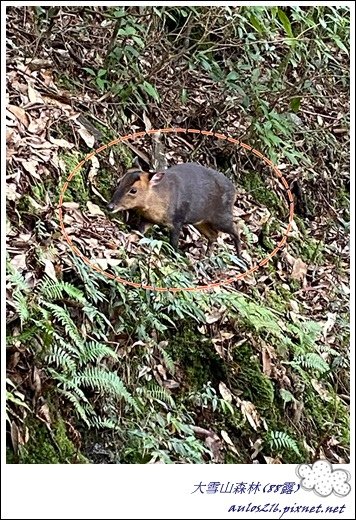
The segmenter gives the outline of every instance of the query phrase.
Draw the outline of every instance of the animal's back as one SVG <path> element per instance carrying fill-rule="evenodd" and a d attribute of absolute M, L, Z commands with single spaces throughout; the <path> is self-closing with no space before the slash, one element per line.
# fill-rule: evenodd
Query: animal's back
<path fill-rule="evenodd" d="M 234 185 L 227 177 L 215 170 L 200 165 L 196 163 L 183 163 L 172 166 L 166 170 L 165 181 L 171 188 L 175 202 L 175 206 L 185 211 L 186 221 L 195 222 L 203 220 L 211 220 L 209 217 L 221 212 L 225 211 L 234 204 L 236 193 Z"/>

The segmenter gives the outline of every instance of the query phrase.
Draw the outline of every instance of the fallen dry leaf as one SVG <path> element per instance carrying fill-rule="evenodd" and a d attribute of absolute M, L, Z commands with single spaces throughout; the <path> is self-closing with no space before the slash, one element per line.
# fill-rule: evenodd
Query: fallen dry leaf
<path fill-rule="evenodd" d="M 221 430 L 221 432 L 220 432 L 223 439 L 228 445 L 234 447 L 234 445 L 231 439 L 228 434 L 225 430 Z"/>
<path fill-rule="evenodd" d="M 31 160 L 29 161 L 21 161 L 22 164 L 25 170 L 33 176 L 38 179 L 41 179 L 41 176 L 37 173 L 39 163 L 37 162 L 39 161 Z"/>
<path fill-rule="evenodd" d="M 22 270 L 27 268 L 26 259 L 26 253 L 22 253 L 24 254 L 15 255 L 11 260 L 11 262 L 12 266 L 21 271 Z"/>
<path fill-rule="evenodd" d="M 282 461 L 278 458 L 268 457 L 270 456 L 264 456 L 264 458 L 267 464 L 282 464 Z"/>
<path fill-rule="evenodd" d="M 215 310 L 211 313 L 207 315 L 206 316 L 206 322 L 207 324 L 211 324 L 220 320 L 224 313 L 226 309 L 227 308 L 222 308 L 218 310 Z"/>
<path fill-rule="evenodd" d="M 180 384 L 177 382 L 173 380 L 164 380 L 163 382 L 163 386 L 168 389 L 171 390 L 172 390 L 176 389 L 180 387 Z"/>
<path fill-rule="evenodd" d="M 206 437 L 205 442 L 206 446 L 211 450 L 213 454 L 213 458 L 212 459 L 215 463 L 219 463 L 222 462 L 223 458 L 222 453 L 222 443 L 218 435 L 213 432 L 209 432 L 211 433 Z"/>
<path fill-rule="evenodd" d="M 295 260 L 292 270 L 291 277 L 291 278 L 299 281 L 303 281 L 305 279 L 307 272 L 307 268 L 308 268 L 307 264 L 300 259 L 301 258 L 299 258 Z"/>
<path fill-rule="evenodd" d="M 43 398 L 40 399 L 43 401 L 38 408 L 36 416 L 43 422 L 44 422 L 50 431 L 51 428 L 51 420 L 49 407 L 47 403 L 45 402 Z"/>
<path fill-rule="evenodd" d="M 94 216 L 99 215 L 104 217 L 106 216 L 104 212 L 101 210 L 99 206 L 89 201 L 87 203 L 87 207 L 91 216 Z"/>
<path fill-rule="evenodd" d="M 45 267 L 44 271 L 51 279 L 57 282 L 58 280 L 56 274 L 55 268 L 52 262 L 48 259 L 44 259 Z"/>
<path fill-rule="evenodd" d="M 311 382 L 313 387 L 321 398 L 325 401 L 327 401 L 327 402 L 332 400 L 332 396 L 329 393 L 325 388 L 321 382 L 315 379 L 312 379 Z"/>
<path fill-rule="evenodd" d="M 25 111 L 22 107 L 20 107 L 13 105 L 7 105 L 7 110 L 11 112 L 25 127 L 27 127 L 29 123 L 29 119 Z"/>
<path fill-rule="evenodd" d="M 34 391 L 34 401 L 36 401 L 41 392 L 42 386 L 41 380 L 40 373 L 36 366 L 33 366 L 32 372 L 31 385 L 31 386 Z"/>
<path fill-rule="evenodd" d="M 65 139 L 62 138 L 58 139 L 54 138 L 50 136 L 49 139 L 50 142 L 58 146 L 58 147 L 67 149 L 71 149 L 75 146 L 74 144 L 69 142 Z"/>
<path fill-rule="evenodd" d="M 254 450 L 254 451 L 251 456 L 251 460 L 255 459 L 257 456 L 261 451 L 263 447 L 263 442 L 262 438 L 258 438 L 254 443 L 252 447 Z"/>
<path fill-rule="evenodd" d="M 21 437 L 20 431 L 17 425 L 13 420 L 11 424 L 10 430 L 12 443 L 15 454 L 18 454 L 18 450 L 19 444 L 23 444 Z"/>
<path fill-rule="evenodd" d="M 248 401 L 240 400 L 238 397 L 236 400 L 239 407 L 240 407 L 243 414 L 246 418 L 251 426 L 256 432 L 261 423 L 261 420 L 256 408 L 252 402 Z"/>
<path fill-rule="evenodd" d="M 95 141 L 95 137 L 91 134 L 89 132 L 84 126 L 80 125 L 78 129 L 78 132 L 86 144 L 89 148 L 93 148 Z"/>
<path fill-rule="evenodd" d="M 271 360 L 270 355 L 266 348 L 264 346 L 262 349 L 262 356 L 263 372 L 268 376 L 272 375 L 271 374 Z"/>
<path fill-rule="evenodd" d="M 6 143 L 10 142 L 11 141 L 13 136 L 14 136 L 15 131 L 11 129 L 6 129 Z"/>
<path fill-rule="evenodd" d="M 212 342 L 215 349 L 219 356 L 224 359 L 224 348 L 221 340 L 219 339 L 212 339 Z"/>
<path fill-rule="evenodd" d="M 10 183 L 6 185 L 6 198 L 9 200 L 15 201 L 16 199 L 21 198 L 21 193 L 20 195 L 17 191 L 17 185 L 13 183 Z"/>
<path fill-rule="evenodd" d="M 233 396 L 231 392 L 227 387 L 224 382 L 220 382 L 219 385 L 219 390 L 224 400 L 230 403 L 232 402 Z"/>
<path fill-rule="evenodd" d="M 73 202 L 63 202 L 62 206 L 67 209 L 79 209 L 80 206 L 79 203 Z"/>
<path fill-rule="evenodd" d="M 162 367 L 164 366 L 160 364 L 155 366 L 156 369 L 160 375 L 164 380 L 167 379 L 166 371 L 164 367 Z"/>
<path fill-rule="evenodd" d="M 97 174 L 100 166 L 99 160 L 98 160 L 97 156 L 93 156 L 92 158 L 91 156 L 91 166 L 88 174 L 88 178 L 89 182 L 93 182 L 93 180 Z"/>
<path fill-rule="evenodd" d="M 336 321 L 337 315 L 336 313 L 327 313 L 327 320 L 323 326 L 322 333 L 324 337 L 325 339 L 327 335 L 330 331 L 331 331 L 334 326 Z"/>
<path fill-rule="evenodd" d="M 93 264 L 98 266 L 99 267 L 104 270 L 107 270 L 109 266 L 113 266 L 114 267 L 119 265 L 123 262 L 121 260 L 117 259 L 96 259 L 94 260 L 96 261 L 92 260 Z"/>
<path fill-rule="evenodd" d="M 28 84 L 28 97 L 30 102 L 33 103 L 39 102 L 43 102 L 41 98 L 30 84 Z"/>

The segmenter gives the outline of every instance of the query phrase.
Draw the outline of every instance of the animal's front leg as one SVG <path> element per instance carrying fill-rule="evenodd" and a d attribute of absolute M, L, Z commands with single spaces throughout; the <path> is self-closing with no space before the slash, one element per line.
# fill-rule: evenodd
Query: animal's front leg
<path fill-rule="evenodd" d="M 178 249 L 178 245 L 179 235 L 182 228 L 182 224 L 181 222 L 177 222 L 175 223 L 174 223 L 173 227 L 170 232 L 170 242 L 172 247 L 177 250 Z"/>

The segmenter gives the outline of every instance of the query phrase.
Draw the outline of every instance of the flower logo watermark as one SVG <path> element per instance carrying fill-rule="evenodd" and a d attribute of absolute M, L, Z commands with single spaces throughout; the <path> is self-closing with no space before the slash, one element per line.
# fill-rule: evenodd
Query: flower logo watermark
<path fill-rule="evenodd" d="M 349 472 L 343 469 L 339 469 L 333 470 L 332 464 L 326 460 L 319 460 L 311 465 L 307 464 L 303 464 L 299 465 L 296 471 L 297 475 L 301 480 L 301 488 L 308 491 L 313 490 L 315 494 L 324 497 L 330 496 L 333 492 L 335 496 L 344 497 L 350 493 L 351 487 L 349 481 L 351 477 Z"/>

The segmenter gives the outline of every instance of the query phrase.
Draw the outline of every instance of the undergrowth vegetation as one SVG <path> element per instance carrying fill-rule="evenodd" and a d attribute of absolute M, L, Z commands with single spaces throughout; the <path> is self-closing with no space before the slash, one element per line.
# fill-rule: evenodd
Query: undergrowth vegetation
<path fill-rule="evenodd" d="M 325 457 L 336 463 L 349 461 L 349 139 L 349 61 L 349 9 L 330 7 L 37 7 L 8 8 L 8 117 L 7 276 L 7 445 L 8 463 L 298 463 Z M 204 240 L 190 228 L 181 239 L 184 251 L 172 252 L 163 228 L 153 228 L 143 237 L 131 230 L 123 218 L 106 216 L 105 206 L 118 178 L 138 155 L 147 168 L 153 166 L 154 144 L 150 137 L 109 149 L 87 163 L 69 184 L 64 199 L 64 224 L 74 247 L 103 270 L 98 272 L 82 261 L 64 241 L 58 219 L 58 198 L 71 169 L 94 148 L 121 135 L 167 126 L 212 130 L 235 136 L 260 150 L 280 167 L 294 194 L 296 215 L 287 246 L 266 265 L 242 280 L 201 291 L 157 291 L 142 289 L 140 285 L 185 289 L 230 278 L 270 254 L 286 230 L 289 215 L 282 188 L 259 159 L 230 144 L 194 135 L 166 135 L 164 141 L 168 163 L 195 160 L 224 172 L 234 181 L 239 194 L 236 205 L 244 244 L 243 263 L 233 255 L 228 240 L 221 240 L 211 259 L 203 256 Z M 107 272 L 139 285 L 133 288 L 103 275 Z"/>

